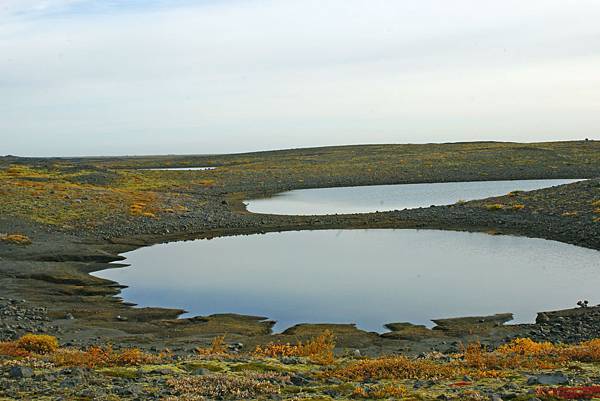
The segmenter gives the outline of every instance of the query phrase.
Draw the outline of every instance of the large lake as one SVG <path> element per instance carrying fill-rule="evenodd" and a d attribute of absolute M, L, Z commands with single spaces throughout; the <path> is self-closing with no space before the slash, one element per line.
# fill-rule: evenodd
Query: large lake
<path fill-rule="evenodd" d="M 574 182 L 578 180 L 554 179 L 556 180 L 529 180 L 466 182 L 422 184 L 388 185 L 313 189 L 289 191 L 266 199 L 251 200 L 246 202 L 248 211 L 259 213 L 297 215 L 318 215 L 342 213 L 360 213 L 380 211 L 399 210 L 406 208 L 428 207 L 432 205 L 444 205 L 453 204 L 460 200 L 471 200 L 503 195 L 516 190 L 529 191 Z"/>
<path fill-rule="evenodd" d="M 276 233 L 161 244 L 124 254 L 132 267 L 100 271 L 95 275 L 131 286 L 123 291 L 123 298 L 143 306 L 160 306 L 186 309 L 194 316 L 228 312 L 264 316 L 278 321 L 278 330 L 303 322 L 357 323 L 363 329 L 381 331 L 384 323 L 404 321 L 429 325 L 432 318 L 514 312 L 517 322 L 533 322 L 538 311 L 574 307 L 578 300 L 587 299 L 593 304 L 600 301 L 600 252 L 552 241 L 505 236 L 426 230 L 330 230 Z"/>

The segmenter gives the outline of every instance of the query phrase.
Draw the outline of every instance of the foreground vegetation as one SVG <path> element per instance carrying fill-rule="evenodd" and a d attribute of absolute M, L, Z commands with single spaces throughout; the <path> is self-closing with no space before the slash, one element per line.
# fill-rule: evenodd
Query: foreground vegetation
<path fill-rule="evenodd" d="M 12 378 L 4 380 L 0 395 L 24 399 L 46 399 L 32 383 L 42 383 L 45 390 L 54 387 L 53 397 L 61 395 L 70 399 L 155 399 L 170 400 L 239 399 L 292 399 L 322 400 L 333 399 L 480 400 L 508 398 L 518 400 L 549 400 L 590 399 L 600 396 L 600 339 L 569 345 L 541 343 L 524 338 L 518 338 L 494 350 L 488 350 L 476 343 L 466 345 L 459 354 L 428 353 L 416 358 L 394 355 L 373 358 L 363 357 L 349 351 L 345 354 L 334 356 L 335 338 L 327 331 L 305 343 L 292 344 L 271 344 L 244 352 L 218 336 L 209 348 L 198 348 L 193 355 L 177 356 L 168 350 L 153 354 L 134 349 L 113 350 L 111 346 L 96 346 L 84 350 L 58 346 L 56 338 L 46 335 L 27 335 L 15 341 L 0 343 L 0 367 L 8 372 Z M 136 383 L 137 393 L 130 396 L 111 391 Z M 74 385 L 63 385 L 72 379 L 74 368 L 81 377 Z"/>

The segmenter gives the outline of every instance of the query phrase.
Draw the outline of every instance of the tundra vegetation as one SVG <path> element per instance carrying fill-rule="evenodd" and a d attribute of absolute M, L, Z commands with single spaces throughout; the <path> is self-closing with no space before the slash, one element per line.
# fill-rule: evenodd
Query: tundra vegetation
<path fill-rule="evenodd" d="M 526 338 L 517 338 L 495 349 L 488 349 L 478 343 L 466 344 L 460 352 L 452 354 L 434 352 L 414 357 L 395 355 L 368 358 L 349 351 L 334 355 L 335 339 L 331 332 L 326 331 L 305 343 L 289 344 L 274 343 L 245 352 L 229 346 L 223 337 L 215 338 L 210 348 L 200 348 L 192 355 L 176 356 L 167 349 L 161 352 L 149 353 L 133 348 L 116 351 L 109 345 L 80 349 L 59 345 L 57 339 L 48 335 L 26 335 L 14 341 L 0 342 L 0 368 L 7 368 L 22 381 L 41 382 L 43 386 L 25 386 L 19 396 L 25 399 L 45 399 L 41 392 L 52 388 L 54 397 L 61 396 L 70 399 L 160 399 L 164 400 L 253 399 L 326 400 L 332 399 L 485 400 L 507 396 L 516 400 L 550 400 L 591 399 L 600 395 L 600 339 L 568 345 L 534 341 Z M 75 369 L 85 378 L 73 385 L 64 385 L 57 378 Z M 136 383 L 137 394 L 117 396 L 121 383 Z M 557 369 L 568 373 L 556 373 Z"/>
<path fill-rule="evenodd" d="M 191 208 L 202 209 L 208 200 L 224 194 L 254 196 L 263 196 L 284 190 L 330 186 L 536 178 L 590 178 L 600 176 L 600 141 L 582 141 L 527 144 L 486 142 L 476 143 L 413 145 L 371 145 L 289 150 L 231 155 L 112 158 L 65 158 L 45 159 L 0 157 L 0 215 L 12 216 L 51 226 L 55 229 L 92 232 L 98 226 L 131 224 L 131 218 L 162 219 L 184 214 Z M 506 195 L 517 200 L 506 204 L 486 202 L 485 207 L 490 210 L 527 207 L 528 203 L 535 204 L 535 199 L 516 192 Z M 158 167 L 187 167 L 212 166 L 215 170 L 189 171 L 160 171 L 143 169 Z"/>

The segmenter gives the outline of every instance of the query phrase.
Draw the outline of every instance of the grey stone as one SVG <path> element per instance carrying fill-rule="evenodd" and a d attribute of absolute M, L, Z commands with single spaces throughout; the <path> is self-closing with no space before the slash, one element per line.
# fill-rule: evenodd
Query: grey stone
<path fill-rule="evenodd" d="M 527 383 L 529 385 L 556 385 L 565 384 L 569 382 L 569 378 L 565 374 L 561 372 L 556 372 L 549 374 L 541 374 L 536 376 L 532 376 L 528 378 Z"/>
<path fill-rule="evenodd" d="M 310 383 L 310 379 L 309 379 L 302 375 L 293 375 L 290 379 L 290 380 L 293 385 L 300 386 L 305 385 Z"/>
<path fill-rule="evenodd" d="M 199 368 L 194 370 L 190 373 L 193 375 L 199 376 L 210 375 L 212 372 L 210 370 L 203 368 Z"/>
<path fill-rule="evenodd" d="M 33 376 L 33 372 L 31 368 L 22 366 L 15 366 L 10 369 L 9 373 L 12 378 L 19 379 L 26 378 L 30 378 Z"/>

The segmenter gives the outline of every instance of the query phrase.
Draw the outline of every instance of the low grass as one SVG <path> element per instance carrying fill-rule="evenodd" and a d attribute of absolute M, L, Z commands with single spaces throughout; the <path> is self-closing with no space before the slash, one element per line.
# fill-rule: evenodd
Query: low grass
<path fill-rule="evenodd" d="M 168 180 L 160 180 L 125 172 L 114 173 L 117 178 L 105 184 L 79 183 L 78 178 L 91 174 L 88 170 L 65 171 L 60 169 L 38 168 L 27 166 L 13 166 L 8 169 L 0 171 L 0 213 L 4 216 L 13 216 L 43 224 L 60 227 L 61 229 L 84 228 L 90 229 L 100 225 L 132 218 L 159 218 L 164 213 L 182 213 L 187 209 L 184 205 L 191 197 L 184 193 L 166 191 L 170 184 Z"/>

